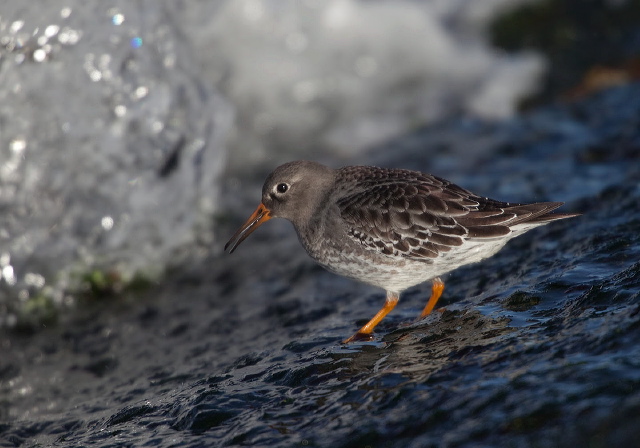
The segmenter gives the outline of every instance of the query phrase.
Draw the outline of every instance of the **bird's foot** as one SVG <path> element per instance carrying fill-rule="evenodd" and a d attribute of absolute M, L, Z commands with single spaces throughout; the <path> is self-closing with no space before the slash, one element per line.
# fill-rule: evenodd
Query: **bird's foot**
<path fill-rule="evenodd" d="M 374 339 L 374 337 L 372 333 L 368 333 L 356 332 L 354 335 L 342 341 L 345 344 L 353 342 L 366 342 L 370 341 Z"/>

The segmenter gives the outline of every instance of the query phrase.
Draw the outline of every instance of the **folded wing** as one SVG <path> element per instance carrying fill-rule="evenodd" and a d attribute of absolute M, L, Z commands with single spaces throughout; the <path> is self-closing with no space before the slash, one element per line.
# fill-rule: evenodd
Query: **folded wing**
<path fill-rule="evenodd" d="M 466 239 L 487 239 L 503 237 L 511 233 L 514 226 L 527 223 L 534 225 L 574 215 L 548 214 L 562 204 L 558 202 L 523 204 L 512 204 L 480 197 L 441 178 L 412 171 L 372 168 L 372 172 L 358 179 L 351 191 L 345 192 L 337 202 L 340 214 L 347 226 L 349 236 L 367 248 L 384 254 L 428 261 L 463 244 Z M 342 175 L 361 176 L 362 172 L 352 173 L 346 172 Z"/>

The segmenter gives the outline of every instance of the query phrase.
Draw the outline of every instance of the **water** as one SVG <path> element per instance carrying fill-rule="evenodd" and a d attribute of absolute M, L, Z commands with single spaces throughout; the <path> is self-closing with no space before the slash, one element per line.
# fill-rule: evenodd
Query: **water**
<path fill-rule="evenodd" d="M 73 305 L 75 299 L 65 291 L 79 288 L 80 278 L 95 268 L 112 270 L 126 282 L 138 273 L 151 277 L 163 272 L 186 246 L 201 238 L 210 239 L 210 225 L 203 225 L 206 216 L 215 210 L 219 179 L 226 156 L 222 142 L 231 117 L 229 107 L 200 76 L 190 50 L 179 37 L 179 29 L 170 22 L 170 12 L 161 7 L 145 7 L 145 3 L 117 2 L 108 6 L 71 2 L 40 2 L 27 7 L 21 2 L 9 2 L 0 15 L 0 38 L 3 42 L 1 103 L 0 199 L 4 212 L 0 220 L 0 264 L 3 274 L 0 281 L 0 305 L 7 310 L 0 318 L 0 326 L 13 326 L 23 313 L 22 304 L 40 296 L 55 309 Z"/>
<path fill-rule="evenodd" d="M 445 276 L 444 310 L 414 324 L 431 290 L 427 283 L 404 293 L 397 308 L 379 325 L 373 342 L 346 346 L 339 344 L 382 306 L 384 292 L 335 276 L 316 266 L 303 252 L 288 222 L 269 221 L 232 255 L 221 254 L 221 245 L 256 206 L 263 177 L 273 166 L 244 166 L 214 183 L 213 206 L 221 216 L 212 236 L 203 239 L 194 231 L 193 250 L 149 287 L 83 299 L 57 312 L 57 321 L 39 321 L 38 327 L 5 327 L 0 334 L 0 446 L 294 446 L 351 447 L 636 446 L 640 421 L 640 204 L 640 85 L 627 85 L 572 104 L 546 106 L 522 116 L 494 123 L 474 118 L 447 119 L 370 148 L 349 162 L 421 169 L 443 176 L 479 193 L 510 201 L 567 200 L 562 210 L 584 213 L 581 217 L 550 224 L 511 241 L 499 254 L 477 265 L 462 268 Z M 142 10 L 123 10 L 124 16 L 164 23 L 170 8 L 157 10 L 142 1 Z M 207 90 L 185 109 L 199 111 L 211 107 L 226 113 L 214 90 Z M 3 269 L 2 317 L 7 320 L 7 304 L 24 303 L 7 280 Z M 37 251 L 17 263 L 21 252 L 11 249 L 8 263 L 22 279 Z M 170 217 L 197 208 L 171 197 L 162 209 Z M 205 165 L 198 163 L 179 164 L 180 178 L 189 182 Z M 198 193 L 186 186 L 178 191 L 197 202 Z M 85 206 L 89 216 L 103 217 L 102 208 Z M 200 72 L 185 62 L 183 70 L 197 77 Z M 315 157 L 340 165 L 328 152 Z M 37 137 L 28 132 L 26 151 Z M 68 171 L 42 170 L 52 177 Z M 148 164 L 150 174 L 165 165 Z M 94 155 L 104 162 L 105 146 Z M 223 3 L 215 13 L 230 14 Z"/>

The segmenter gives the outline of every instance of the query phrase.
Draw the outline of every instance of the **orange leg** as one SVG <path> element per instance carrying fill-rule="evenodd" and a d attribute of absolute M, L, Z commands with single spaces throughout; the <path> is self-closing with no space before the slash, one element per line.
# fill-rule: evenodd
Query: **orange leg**
<path fill-rule="evenodd" d="M 438 301 L 442 294 L 444 290 L 445 285 L 443 281 L 437 276 L 433 281 L 431 297 L 420 315 L 419 320 L 427 316 L 431 313 Z"/>
<path fill-rule="evenodd" d="M 343 343 L 347 343 L 357 341 L 368 341 L 372 339 L 371 332 L 372 334 L 374 328 L 379 324 L 388 313 L 394 309 L 399 299 L 399 294 L 397 293 L 387 291 L 387 297 L 384 305 L 373 318 L 351 337 L 343 341 Z"/>

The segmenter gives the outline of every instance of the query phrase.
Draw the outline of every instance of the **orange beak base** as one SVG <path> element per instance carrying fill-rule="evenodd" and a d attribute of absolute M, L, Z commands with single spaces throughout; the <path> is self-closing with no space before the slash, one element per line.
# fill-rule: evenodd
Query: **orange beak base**
<path fill-rule="evenodd" d="M 262 224 L 270 219 L 271 220 L 270 211 L 261 203 L 250 217 L 236 232 L 226 244 L 224 248 L 225 251 L 229 250 L 229 253 L 233 253 L 237 246 L 241 244 L 246 238 Z"/>

